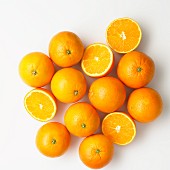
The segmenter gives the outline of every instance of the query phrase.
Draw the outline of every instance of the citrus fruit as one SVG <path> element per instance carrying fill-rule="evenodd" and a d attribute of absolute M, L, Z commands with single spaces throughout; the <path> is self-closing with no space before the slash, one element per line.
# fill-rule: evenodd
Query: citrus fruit
<path fill-rule="evenodd" d="M 103 119 L 102 126 L 102 130 L 103 134 L 109 138 L 113 143 L 120 145 L 126 145 L 130 143 L 134 138 L 136 134 L 136 127 L 133 120 L 126 114 L 122 112 L 114 112 L 109 114 Z"/>
<path fill-rule="evenodd" d="M 45 89 L 41 88 L 36 88 L 27 93 L 24 99 L 24 105 L 27 111 L 31 116 L 37 120 L 42 121 L 46 121 L 50 120 L 55 116 L 57 109 L 56 99 L 55 98 L 51 92 Z"/>
<path fill-rule="evenodd" d="M 67 129 L 64 125 L 58 122 L 49 122 L 41 127 L 38 131 L 36 137 L 36 145 L 39 151 L 44 155 L 50 157 L 58 157 L 64 154 L 68 148 L 70 143 L 70 134 Z"/>
<path fill-rule="evenodd" d="M 103 112 L 108 113 L 112 112 L 116 110 L 122 106 L 125 100 L 126 96 L 126 91 L 124 86 L 122 82 L 116 78 L 110 76 L 107 77 L 103 77 L 96 80 L 92 83 L 90 87 L 88 96 L 90 101 L 94 107 Z"/>
<path fill-rule="evenodd" d="M 161 112 L 163 107 L 163 103 L 160 95 L 158 92 L 151 88 L 141 88 L 133 91 L 130 95 L 128 100 L 127 107 L 128 111 L 133 118 L 138 121 L 141 122 L 145 123 L 150 122 L 154 120 L 159 116 Z"/>
<path fill-rule="evenodd" d="M 152 79 L 154 75 L 155 70 L 155 66 L 153 60 L 149 57 L 143 53 L 141 52 L 136 51 L 132 51 L 132 52 L 125 54 L 120 60 L 118 64 L 117 71 L 118 76 L 121 81 L 127 86 L 133 88 L 140 88 L 147 85 Z"/>
<path fill-rule="evenodd" d="M 66 31 L 56 34 L 51 40 L 49 46 L 49 54 L 54 63 L 61 67 L 69 67 L 74 65 L 78 63 L 81 59 L 83 57 L 84 47 L 79 37 L 75 34 L 71 32 Z"/>
<path fill-rule="evenodd" d="M 111 49 L 107 46 L 103 44 L 99 43 L 95 43 L 88 46 L 85 51 L 82 59 L 81 64 L 82 69 L 85 73 L 86 74 L 91 77 L 101 77 L 108 74 L 112 69 L 114 64 L 114 56 Z"/>
<path fill-rule="evenodd" d="M 87 167 L 97 169 L 97 168 L 101 168 L 107 165 L 111 160 L 113 156 L 114 150 L 114 148 L 112 142 L 105 136 L 101 134 L 95 134 L 97 135 L 93 135 L 86 138 L 82 141 L 79 147 L 79 155 L 81 160 Z"/>
<path fill-rule="evenodd" d="M 100 124 L 100 118 L 98 114 L 94 108 L 89 104 L 84 102 L 80 102 L 72 105 L 68 108 L 65 114 L 64 119 L 65 124 L 70 133 L 71 133 L 76 136 L 81 137 L 85 137 L 93 134 L 98 128 Z"/>
<path fill-rule="evenodd" d="M 110 23 L 106 31 L 106 34 L 107 42 L 111 48 L 115 51 L 119 53 L 126 53 L 134 50 L 139 44 L 141 40 L 142 34 L 140 27 L 137 22 L 133 20 L 130 18 L 120 18 L 116 19 Z"/>
<path fill-rule="evenodd" d="M 85 95 L 87 86 L 85 77 L 84 76 L 80 71 L 73 68 L 64 68 L 56 72 L 52 79 L 51 84 L 51 88 L 52 92 L 57 99 L 64 103 L 70 103 L 75 102 L 79 100 Z"/>
<path fill-rule="evenodd" d="M 46 85 L 50 82 L 55 71 L 54 66 L 50 58 L 44 54 L 40 52 L 34 52 L 26 55 L 21 61 L 19 65 L 19 72 L 20 76 L 25 83 L 30 86 L 35 87 L 41 87 Z"/>

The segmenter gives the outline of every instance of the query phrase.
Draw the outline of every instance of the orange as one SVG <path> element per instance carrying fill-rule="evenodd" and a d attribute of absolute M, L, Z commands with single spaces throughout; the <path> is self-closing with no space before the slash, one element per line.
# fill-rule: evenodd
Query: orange
<path fill-rule="evenodd" d="M 54 62 L 56 64 L 61 67 L 69 67 L 74 65 L 78 63 L 81 59 L 83 57 L 84 47 L 79 37 L 75 34 L 71 32 L 66 31 L 56 34 L 51 40 L 49 46 L 49 54 L 51 58 Z"/>
<path fill-rule="evenodd" d="M 64 68 L 55 73 L 55 74 L 52 79 L 51 84 L 51 89 L 55 97 L 59 100 L 64 103 L 70 103 L 75 102 L 79 100 L 85 95 L 87 86 L 85 77 L 84 76 L 81 72 L 73 68 Z"/>
<path fill-rule="evenodd" d="M 102 130 L 103 134 L 109 138 L 113 143 L 120 145 L 126 145 L 130 143 L 134 138 L 136 134 L 136 127 L 133 120 L 126 114 L 121 112 L 114 112 L 109 114 L 103 119 L 102 126 Z"/>
<path fill-rule="evenodd" d="M 121 81 L 127 86 L 133 88 L 139 88 L 147 85 L 152 79 L 154 75 L 155 70 L 155 66 L 153 60 L 142 52 L 134 51 L 124 55 L 120 60 L 118 64 L 117 71 L 118 76 Z"/>
<path fill-rule="evenodd" d="M 55 71 L 54 66 L 50 58 L 44 54 L 40 52 L 34 52 L 26 55 L 21 61 L 19 65 L 19 72 L 20 76 L 25 83 L 30 86 L 35 87 L 41 87 L 46 85 L 50 82 Z"/>
<path fill-rule="evenodd" d="M 70 134 L 64 125 L 58 122 L 51 122 L 42 126 L 38 131 L 36 137 L 36 145 L 39 151 L 44 155 L 50 157 L 58 157 L 64 154 L 68 148 L 70 143 Z"/>
<path fill-rule="evenodd" d="M 42 121 L 46 121 L 50 120 L 55 116 L 57 109 L 56 99 L 55 98 L 51 92 L 45 89 L 41 88 L 36 88 L 27 93 L 24 99 L 24 105 L 27 111 L 31 116 L 37 120 Z"/>
<path fill-rule="evenodd" d="M 99 43 L 94 43 L 96 44 L 92 44 L 87 47 L 84 53 L 81 64 L 82 69 L 85 73 L 86 74 L 91 77 L 101 77 L 106 75 L 112 70 L 114 63 L 114 56 L 111 49 L 107 46 L 103 44 Z"/>
<path fill-rule="evenodd" d="M 107 76 L 109 77 L 103 77 L 96 80 L 92 83 L 90 87 L 88 96 L 90 101 L 94 107 L 103 112 L 108 113 L 112 112 L 116 110 L 122 106 L 125 100 L 126 96 L 126 91 L 124 86 L 122 82 L 116 78 Z"/>
<path fill-rule="evenodd" d="M 70 133 L 71 133 L 76 136 L 81 137 L 83 137 L 91 135 L 97 130 L 100 124 L 100 118 L 98 114 L 94 108 L 89 104 L 84 102 L 79 102 L 81 103 L 76 103 L 70 106 L 67 110 L 64 117 L 64 121 L 66 126 Z"/>
<path fill-rule="evenodd" d="M 106 31 L 106 34 L 107 42 L 111 48 L 115 51 L 119 53 L 126 53 L 134 50 L 139 44 L 141 40 L 142 34 L 140 27 L 137 22 L 129 18 L 119 18 L 117 19 L 116 19 L 110 23 Z"/>
<path fill-rule="evenodd" d="M 87 167 L 95 169 L 101 168 L 107 165 L 111 160 L 113 156 L 114 150 L 114 148 L 112 142 L 105 136 L 101 134 L 95 134 L 97 135 L 93 135 L 86 138 L 82 141 L 79 147 L 79 155 L 81 160 Z"/>
<path fill-rule="evenodd" d="M 159 116 L 161 112 L 163 107 L 163 103 L 161 97 L 159 93 L 153 89 L 149 88 L 141 88 L 133 91 L 130 95 L 128 100 L 127 107 L 128 111 L 133 118 L 138 121 L 141 122 L 145 123 L 150 122 L 154 120 Z"/>

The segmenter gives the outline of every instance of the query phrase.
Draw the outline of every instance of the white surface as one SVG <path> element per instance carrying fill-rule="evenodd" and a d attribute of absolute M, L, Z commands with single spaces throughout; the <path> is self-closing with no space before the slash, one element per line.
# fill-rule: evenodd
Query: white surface
<path fill-rule="evenodd" d="M 113 19 L 126 16 L 135 19 L 141 26 L 143 33 L 142 41 L 138 49 L 152 57 L 155 62 L 156 68 L 156 73 L 153 80 L 148 86 L 154 88 L 159 91 L 162 96 L 164 103 L 164 109 L 161 116 L 157 120 L 152 123 L 146 124 L 137 123 L 137 134 L 136 138 L 130 145 L 122 147 L 115 145 L 115 154 L 111 163 L 103 169 L 130 170 L 170 170 L 170 110 L 169 106 L 170 98 L 170 78 L 169 74 L 170 62 L 170 57 L 169 53 L 170 47 L 170 9 L 170 0 L 115 0 L 67 0 L 52 0 L 31 0 L 27 1 L 19 0 L 0 0 L 0 66 L 0 85 L 1 89 L 0 106 L 1 110 L 0 115 L 0 170 L 20 169 L 28 170 L 33 169 L 42 170 L 57 169 L 61 170 L 65 169 L 79 169 L 83 170 L 87 169 L 79 159 L 78 154 L 78 147 L 81 140 L 73 136 L 71 144 L 69 149 L 62 157 L 53 159 L 45 157 L 38 152 L 35 146 L 35 136 L 38 129 L 43 123 L 37 121 L 31 118 L 24 109 L 23 102 L 23 97 L 31 88 L 24 84 L 21 80 L 18 74 L 18 65 L 22 57 L 26 54 L 33 51 L 40 51 L 48 54 L 48 45 L 51 37 L 59 31 L 68 30 L 72 31 L 79 35 L 85 45 L 96 42 L 101 42 L 106 43 L 105 36 L 105 31 L 107 26 Z M 58 113 L 54 120 L 62 122 L 64 113 L 68 105 L 60 104 Z M 121 57 L 115 53 L 117 60 Z M 83 100 L 87 100 L 87 96 Z"/>

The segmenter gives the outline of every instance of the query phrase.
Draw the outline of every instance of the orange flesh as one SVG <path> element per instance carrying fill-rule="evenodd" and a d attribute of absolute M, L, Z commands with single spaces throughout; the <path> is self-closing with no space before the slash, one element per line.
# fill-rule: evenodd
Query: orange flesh
<path fill-rule="evenodd" d="M 110 114 L 103 120 L 102 129 L 102 130 L 104 134 L 105 135 L 112 140 L 112 142 L 117 144 L 124 145 L 130 143 L 133 139 L 136 133 L 136 130 L 134 122 L 132 121 L 130 117 L 123 113 L 122 113 L 115 112 Z"/>
<path fill-rule="evenodd" d="M 41 119 L 46 119 L 50 118 L 55 111 L 54 106 L 52 102 L 49 98 L 50 97 L 40 92 L 34 91 L 36 92 L 32 92 L 30 96 L 29 94 L 26 98 L 25 102 L 28 112 L 34 117 Z"/>
<path fill-rule="evenodd" d="M 141 38 L 141 30 L 138 24 L 134 21 L 128 18 L 122 18 L 114 21 L 110 24 L 107 30 L 107 40 L 112 49 L 116 51 L 121 53 L 125 53 L 129 52 L 133 50 L 139 45 Z"/>

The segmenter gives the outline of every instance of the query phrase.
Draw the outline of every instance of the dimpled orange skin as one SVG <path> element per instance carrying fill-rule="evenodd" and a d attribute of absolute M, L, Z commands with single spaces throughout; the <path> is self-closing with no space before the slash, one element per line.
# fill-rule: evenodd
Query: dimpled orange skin
<path fill-rule="evenodd" d="M 79 100 L 84 96 L 86 92 L 87 86 L 86 80 L 84 76 L 79 70 L 72 68 L 64 68 L 56 72 L 52 79 L 51 84 L 51 88 L 52 92 L 57 99 L 64 103 L 70 103 L 75 102 Z"/>
<path fill-rule="evenodd" d="M 85 165 L 90 168 L 96 169 L 101 168 L 107 165 L 111 160 L 113 156 L 114 150 L 113 144 L 112 143 L 107 137 L 102 134 L 95 134 L 97 135 L 93 135 L 86 138 L 82 141 L 79 147 L 79 154 L 80 158 Z"/>
<path fill-rule="evenodd" d="M 68 148 L 70 143 L 70 134 L 65 126 L 58 122 L 49 122 L 41 127 L 38 131 L 36 137 L 36 145 L 39 151 L 44 155 L 50 157 L 58 157 L 64 154 Z"/>
<path fill-rule="evenodd" d="M 118 76 L 121 81 L 127 86 L 131 88 L 140 88 L 146 86 L 152 79 L 154 75 L 155 70 L 155 66 L 153 60 L 145 54 L 141 52 L 136 51 L 132 51 L 132 52 L 125 54 L 120 60 L 118 64 L 117 71 Z"/>
<path fill-rule="evenodd" d="M 93 134 L 98 128 L 100 124 L 100 119 L 99 115 L 96 110 L 93 106 L 87 103 L 83 102 L 79 102 L 70 106 L 67 110 L 64 117 L 64 121 L 66 126 L 70 133 L 71 133 L 76 136 L 81 137 L 85 137 Z"/>
<path fill-rule="evenodd" d="M 65 31 L 64 31 L 55 35 L 51 40 L 49 46 L 49 54 L 54 63 L 61 67 L 68 67 L 72 66 L 76 64 L 80 61 L 83 56 L 84 51 L 84 47 L 82 42 L 79 37 L 75 34 L 71 32 Z"/>
<path fill-rule="evenodd" d="M 53 76 L 55 71 L 54 66 L 50 58 L 44 54 L 40 52 L 33 52 L 28 54 L 21 60 L 21 61 L 19 65 L 19 72 L 20 76 L 25 83 L 30 86 L 35 87 L 42 87 L 46 85 L 51 82 L 52 76 Z"/>
<path fill-rule="evenodd" d="M 158 92 L 151 88 L 141 88 L 133 91 L 130 95 L 128 100 L 127 107 L 129 114 L 137 121 L 145 123 L 150 122 L 154 120 L 161 114 L 163 106 L 162 98 Z"/>
<path fill-rule="evenodd" d="M 96 80 L 91 84 L 88 96 L 90 101 L 95 108 L 105 113 L 108 113 L 113 112 L 122 106 L 125 100 L 126 96 L 126 91 L 124 86 L 122 82 L 116 78 L 107 76 L 107 77 L 100 78 Z"/>

